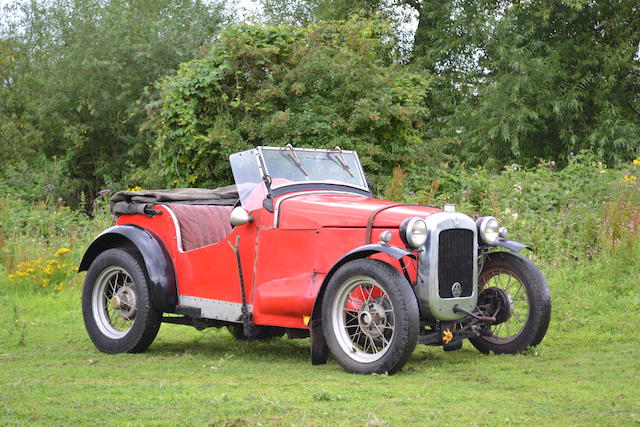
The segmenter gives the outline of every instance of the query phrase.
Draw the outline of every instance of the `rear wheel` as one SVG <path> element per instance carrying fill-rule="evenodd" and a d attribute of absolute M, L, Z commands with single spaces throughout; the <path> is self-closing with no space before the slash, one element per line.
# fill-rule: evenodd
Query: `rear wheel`
<path fill-rule="evenodd" d="M 419 324 L 419 314 L 415 296 L 409 284 L 398 270 L 381 261 L 369 259 L 358 259 L 341 266 L 328 283 L 323 300 L 322 311 L 322 322 L 325 338 L 330 351 L 338 363 L 348 372 L 363 374 L 396 372 L 408 361 L 417 343 Z"/>
<path fill-rule="evenodd" d="M 144 352 L 155 338 L 160 326 L 162 313 L 154 308 L 150 300 L 146 277 L 142 262 L 130 252 L 119 248 L 113 248 L 103 252 L 92 262 L 85 279 L 82 300 L 83 318 L 88 334 L 98 349 L 106 353 L 137 352 Z"/>
<path fill-rule="evenodd" d="M 489 335 L 471 338 L 471 343 L 482 353 L 517 353 L 540 343 L 545 335 L 550 321 L 551 309 L 551 300 L 546 281 L 536 266 L 530 261 L 522 256 L 507 252 L 497 252 L 488 254 L 478 281 L 479 292 L 478 305 L 488 315 L 496 317 L 497 321 L 491 326 Z"/>

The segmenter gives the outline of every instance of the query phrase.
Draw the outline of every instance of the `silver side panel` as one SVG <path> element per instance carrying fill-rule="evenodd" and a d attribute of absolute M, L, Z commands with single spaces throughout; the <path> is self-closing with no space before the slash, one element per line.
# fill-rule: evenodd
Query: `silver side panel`
<path fill-rule="evenodd" d="M 420 253 L 418 271 L 417 289 L 418 301 L 422 315 L 444 321 L 453 321 L 461 319 L 466 315 L 453 312 L 453 306 L 457 304 L 469 311 L 475 309 L 477 302 L 477 261 L 473 261 L 473 292 L 471 296 L 455 298 L 440 298 L 438 278 L 439 244 L 438 238 L 441 231 L 449 229 L 467 229 L 473 231 L 474 237 L 474 254 L 477 254 L 478 243 L 477 238 L 477 226 L 471 218 L 461 213 L 438 212 L 429 216 L 425 219 L 428 229 L 428 238 L 424 248 Z"/>
<path fill-rule="evenodd" d="M 203 298 L 188 296 L 179 296 L 179 305 L 183 306 L 199 308 L 201 311 L 201 316 L 206 319 L 221 320 L 233 322 L 240 322 L 242 313 L 242 304 L 224 301 Z M 247 306 L 249 312 L 253 311 L 252 305 Z"/>

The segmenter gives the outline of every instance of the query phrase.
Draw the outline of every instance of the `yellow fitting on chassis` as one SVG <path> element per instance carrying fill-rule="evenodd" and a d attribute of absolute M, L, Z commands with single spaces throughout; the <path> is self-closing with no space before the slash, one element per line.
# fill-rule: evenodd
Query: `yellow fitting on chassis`
<path fill-rule="evenodd" d="M 303 322 L 305 326 L 308 326 L 310 321 L 310 316 L 305 316 L 307 315 L 303 316 Z"/>
<path fill-rule="evenodd" d="M 452 341 L 453 337 L 451 330 L 447 329 L 443 331 L 443 333 L 442 340 L 444 344 L 448 344 Z"/>

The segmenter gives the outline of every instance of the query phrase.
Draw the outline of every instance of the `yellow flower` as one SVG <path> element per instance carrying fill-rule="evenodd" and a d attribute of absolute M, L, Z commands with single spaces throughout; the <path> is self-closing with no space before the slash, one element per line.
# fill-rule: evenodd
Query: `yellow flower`
<path fill-rule="evenodd" d="M 640 157 L 639 157 L 635 159 L 634 159 L 632 163 L 633 163 L 633 165 L 639 166 L 640 164 Z"/>
<path fill-rule="evenodd" d="M 69 248 L 60 248 L 55 252 L 54 256 L 60 256 L 65 254 L 71 251 L 70 250 Z"/>
<path fill-rule="evenodd" d="M 16 276 L 13 274 L 9 274 L 8 277 L 10 279 L 12 279 Z"/>
<path fill-rule="evenodd" d="M 60 292 L 63 288 L 64 287 L 64 283 L 60 282 L 59 284 L 54 287 L 54 289 L 56 292 Z"/>
<path fill-rule="evenodd" d="M 638 180 L 637 176 L 631 175 L 625 175 L 624 178 L 623 177 L 625 183 L 632 183 Z"/>
<path fill-rule="evenodd" d="M 132 188 L 127 188 L 127 191 L 139 191 L 143 189 L 139 186 L 136 186 Z"/>

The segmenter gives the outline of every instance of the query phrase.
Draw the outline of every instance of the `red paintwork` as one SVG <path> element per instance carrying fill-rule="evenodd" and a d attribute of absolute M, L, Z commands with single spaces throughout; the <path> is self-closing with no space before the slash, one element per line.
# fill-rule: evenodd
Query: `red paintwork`
<path fill-rule="evenodd" d="M 234 228 L 229 236 L 215 244 L 186 252 L 179 249 L 174 222 L 167 208 L 162 205 L 155 206 L 164 212 L 151 218 L 141 215 L 122 215 L 117 224 L 134 224 L 155 232 L 168 248 L 174 263 L 179 295 L 241 303 L 241 295 L 235 254 L 227 242 L 235 243 L 236 237 L 240 235 L 240 250 L 248 302 L 253 305 L 253 318 L 256 324 L 296 328 L 307 328 L 302 317 L 311 315 L 316 298 L 326 275 L 337 261 L 349 251 L 365 244 L 365 228 L 370 213 L 378 208 L 395 203 L 351 194 L 316 194 L 300 194 L 284 201 L 279 205 L 280 217 L 279 228 L 274 228 L 274 215 L 263 208 L 251 212 L 255 222 Z M 404 247 L 398 234 L 398 226 L 406 218 L 412 216 L 425 217 L 439 210 L 431 207 L 393 207 L 380 213 L 376 218 L 371 242 L 378 242 L 380 233 L 388 229 L 394 235 L 390 244 Z M 399 268 L 398 262 L 381 253 L 375 256 Z M 415 262 L 409 264 L 409 274 L 415 279 Z"/>

